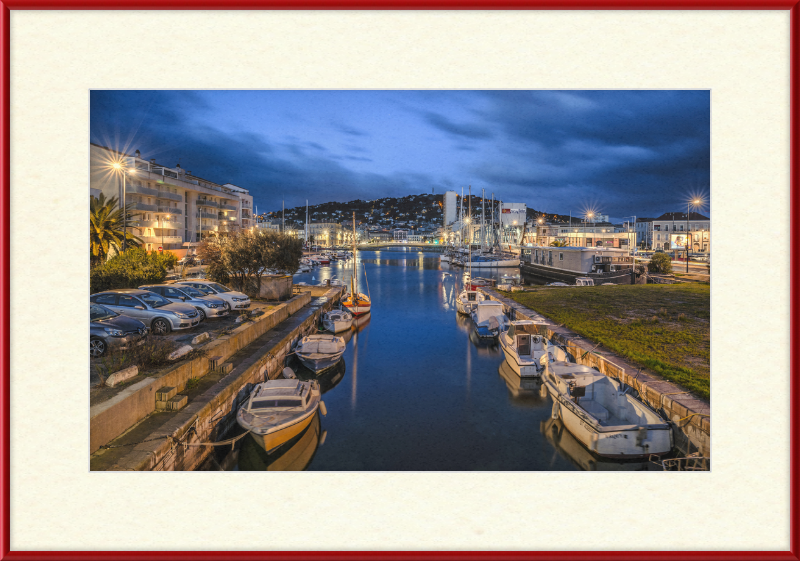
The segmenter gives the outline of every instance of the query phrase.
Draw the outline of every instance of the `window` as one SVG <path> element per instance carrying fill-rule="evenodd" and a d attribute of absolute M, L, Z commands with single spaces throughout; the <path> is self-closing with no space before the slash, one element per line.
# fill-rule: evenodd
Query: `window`
<path fill-rule="evenodd" d="M 116 305 L 116 294 L 102 294 L 93 298 L 94 303 L 109 305 Z"/>
<path fill-rule="evenodd" d="M 119 295 L 119 300 L 118 305 L 125 307 L 131 307 L 131 308 L 142 305 L 140 301 L 133 297 L 128 295 Z"/>
<path fill-rule="evenodd" d="M 90 320 L 95 321 L 112 317 L 116 317 L 118 315 L 112 311 L 100 305 L 94 305 L 90 304 Z"/>
<path fill-rule="evenodd" d="M 680 231 L 684 231 L 684 229 L 683 225 L 680 225 Z"/>
<path fill-rule="evenodd" d="M 172 303 L 156 293 L 148 293 L 146 294 L 140 295 L 141 300 L 147 303 L 150 307 L 154 308 L 158 308 Z"/>
<path fill-rule="evenodd" d="M 562 261 L 563 261 L 563 255 L 564 255 L 563 253 L 559 253 L 559 260 Z"/>

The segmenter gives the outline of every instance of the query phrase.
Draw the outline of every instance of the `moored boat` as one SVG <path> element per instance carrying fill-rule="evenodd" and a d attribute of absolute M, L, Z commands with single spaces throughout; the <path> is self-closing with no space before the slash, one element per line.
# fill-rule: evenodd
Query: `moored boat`
<path fill-rule="evenodd" d="M 460 293 L 456 299 L 456 307 L 458 312 L 467 315 L 471 314 L 475 306 L 480 302 L 485 301 L 485 296 L 480 292 L 473 290 L 465 290 Z"/>
<path fill-rule="evenodd" d="M 325 329 L 333 333 L 337 333 L 348 330 L 351 328 L 353 321 L 353 315 L 347 311 L 343 310 L 333 310 L 323 314 L 322 322 Z"/>
<path fill-rule="evenodd" d="M 507 330 L 500 335 L 499 341 L 507 362 L 514 372 L 521 377 L 542 377 L 547 363 L 555 361 L 569 361 L 572 357 L 561 348 L 551 343 L 545 336 L 545 324 L 534 322 L 530 320 L 511 321 Z"/>
<path fill-rule="evenodd" d="M 325 370 L 335 365 L 341 358 L 344 352 L 346 344 L 343 338 L 332 335 L 324 334 L 317 334 L 304 337 L 299 341 L 295 349 L 295 353 L 303 365 L 317 373 Z"/>
<path fill-rule="evenodd" d="M 350 313 L 357 317 L 371 312 L 371 301 L 369 296 L 357 291 L 358 286 L 357 281 L 356 246 L 355 212 L 353 214 L 353 272 L 351 276 L 351 283 L 350 292 L 343 296 L 342 305 L 347 308 Z M 365 271 L 365 279 L 366 277 L 366 269 Z"/>
<path fill-rule="evenodd" d="M 564 362 L 548 363 L 543 376 L 543 386 L 553 399 L 552 418 L 560 418 L 569 432 L 590 451 L 600 456 L 614 458 L 637 458 L 668 453 L 672 447 L 672 434 L 670 425 L 652 409 L 629 394 L 620 382 L 586 366 Z"/>
<path fill-rule="evenodd" d="M 537 280 L 561 282 L 574 286 L 578 278 L 590 278 L 595 286 L 609 281 L 618 284 L 631 284 L 642 281 L 640 273 L 635 270 L 633 257 L 629 255 L 627 250 L 614 248 L 572 247 L 535 247 L 522 249 L 521 273 L 526 277 L 532 277 Z"/>
<path fill-rule="evenodd" d="M 493 300 L 485 300 L 476 304 L 472 311 L 471 316 L 475 326 L 478 336 L 482 338 L 492 338 L 498 336 L 507 325 L 508 321 L 503 312 L 503 303 Z"/>
<path fill-rule="evenodd" d="M 295 379 L 276 379 L 263 382 L 256 385 L 247 400 L 237 412 L 237 421 L 240 426 L 249 432 L 257 444 L 267 452 L 274 450 L 301 433 L 308 427 L 321 403 L 321 392 L 317 381 L 302 381 Z M 326 412 L 323 404 L 322 411 Z"/>

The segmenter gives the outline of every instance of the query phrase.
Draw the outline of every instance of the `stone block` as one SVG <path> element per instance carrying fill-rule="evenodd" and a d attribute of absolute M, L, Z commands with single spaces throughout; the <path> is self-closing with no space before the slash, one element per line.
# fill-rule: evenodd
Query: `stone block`
<path fill-rule="evenodd" d="M 125 369 L 115 372 L 111 374 L 106 378 L 105 385 L 112 388 L 116 385 L 124 381 L 136 376 L 138 373 L 138 366 L 132 366 Z"/>
<path fill-rule="evenodd" d="M 221 373 L 226 374 L 230 373 L 232 371 L 233 367 L 232 363 L 228 362 L 221 365 L 219 369 Z"/>
<path fill-rule="evenodd" d="M 176 395 L 166 402 L 168 410 L 175 411 L 179 410 L 185 406 L 188 401 L 188 397 L 185 395 Z"/>
<path fill-rule="evenodd" d="M 219 368 L 220 362 L 221 361 L 223 357 L 221 356 L 211 356 L 213 357 L 209 357 L 209 367 L 210 371 L 215 371 Z"/>
<path fill-rule="evenodd" d="M 169 400 L 177 394 L 177 387 L 169 387 L 165 386 L 156 391 L 156 402 L 165 402 Z"/>
<path fill-rule="evenodd" d="M 168 402 L 166 401 L 157 401 L 156 404 L 156 410 L 159 411 L 163 411 L 167 410 L 168 406 Z"/>
<path fill-rule="evenodd" d="M 168 357 L 169 360 L 176 360 L 182 357 L 192 351 L 194 349 L 188 345 L 183 345 L 176 350 L 171 353 Z"/>
<path fill-rule="evenodd" d="M 208 332 L 204 332 L 194 337 L 191 342 L 192 345 L 196 345 L 203 342 L 207 341 L 210 337 Z"/>

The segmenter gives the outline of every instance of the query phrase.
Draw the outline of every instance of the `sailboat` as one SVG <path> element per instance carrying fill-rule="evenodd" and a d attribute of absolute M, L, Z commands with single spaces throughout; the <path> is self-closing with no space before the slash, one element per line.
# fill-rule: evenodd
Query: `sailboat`
<path fill-rule="evenodd" d="M 350 293 L 345 296 L 342 302 L 343 305 L 352 315 L 357 317 L 369 313 L 371 308 L 371 302 L 369 297 L 362 293 L 357 292 L 357 274 L 356 243 L 355 213 L 353 211 L 353 272 L 351 278 L 351 284 Z"/>
<path fill-rule="evenodd" d="M 471 270 L 472 262 L 472 255 L 471 251 L 472 241 L 472 228 L 470 222 L 468 237 L 468 244 L 469 250 L 467 262 L 469 269 L 469 284 L 465 284 L 464 288 L 456 300 L 456 306 L 459 313 L 470 315 L 479 302 L 485 299 L 484 295 L 473 288 L 471 283 L 473 282 Z M 469 191 L 469 208 L 468 212 L 471 219 L 471 185 Z"/>

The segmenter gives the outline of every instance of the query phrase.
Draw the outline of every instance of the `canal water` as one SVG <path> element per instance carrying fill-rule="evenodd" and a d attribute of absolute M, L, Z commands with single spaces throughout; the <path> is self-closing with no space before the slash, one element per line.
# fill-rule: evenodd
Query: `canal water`
<path fill-rule="evenodd" d="M 520 378 L 504 363 L 504 356 L 497 343 L 487 343 L 476 338 L 470 318 L 457 314 L 455 300 L 463 286 L 463 269 L 440 263 L 439 254 L 399 249 L 358 253 L 359 291 L 367 292 L 364 268 L 373 309 L 345 337 L 349 340 L 342 364 L 319 377 L 328 415 L 316 418 L 307 431 L 268 456 L 247 436 L 233 449 L 218 450 L 200 469 L 365 471 L 486 470 L 498 471 L 643 470 L 656 468 L 647 462 L 615 462 L 593 456 L 550 416 L 553 402 L 539 396 L 540 381 Z M 349 282 L 353 261 L 339 261 L 294 277 L 294 282 L 318 283 L 333 277 Z M 503 269 L 499 272 L 475 271 L 475 276 L 500 278 L 504 275 L 519 275 L 519 269 Z M 289 364 L 300 378 L 309 379 L 315 376 L 295 360 Z"/>

